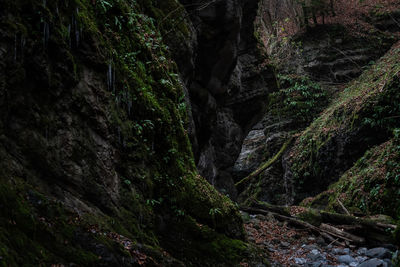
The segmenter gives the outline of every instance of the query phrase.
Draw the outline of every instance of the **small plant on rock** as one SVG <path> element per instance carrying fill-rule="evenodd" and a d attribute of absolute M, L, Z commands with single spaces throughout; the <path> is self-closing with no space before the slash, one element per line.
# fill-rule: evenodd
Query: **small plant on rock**
<path fill-rule="evenodd" d="M 271 108 L 281 115 L 282 115 L 294 118 L 303 124 L 309 122 L 320 112 L 321 112 L 327 101 L 327 95 L 321 85 L 311 80 L 307 76 L 297 77 L 286 75 L 278 75 L 279 86 L 283 89 L 271 95 L 271 100 L 270 102 Z"/>

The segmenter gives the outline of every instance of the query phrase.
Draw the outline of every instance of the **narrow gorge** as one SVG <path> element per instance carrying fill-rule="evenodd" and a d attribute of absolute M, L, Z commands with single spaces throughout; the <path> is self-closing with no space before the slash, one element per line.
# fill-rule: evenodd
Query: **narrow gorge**
<path fill-rule="evenodd" d="M 400 25 L 400 2 L 395 0 L 67 0 L 0 0 L 0 266 L 334 266 L 387 267 L 400 265 Z"/>

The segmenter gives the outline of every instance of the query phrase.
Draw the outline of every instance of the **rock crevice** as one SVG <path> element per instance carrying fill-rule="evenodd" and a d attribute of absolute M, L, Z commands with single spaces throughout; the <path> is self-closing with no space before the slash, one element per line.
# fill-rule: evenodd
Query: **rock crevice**
<path fill-rule="evenodd" d="M 246 134 L 261 116 L 264 110 L 267 94 L 274 88 L 274 79 L 273 72 L 267 67 L 261 67 L 263 60 L 262 52 L 258 46 L 254 24 L 260 5 L 259 1 L 239 1 L 233 0 L 212 2 L 205 4 L 201 1 L 185 1 L 180 2 L 185 6 L 190 18 L 196 38 L 192 47 L 196 47 L 191 55 L 194 67 L 185 82 L 190 98 L 190 103 L 195 129 L 192 139 L 193 148 L 199 171 L 208 181 L 224 192 L 235 198 L 236 192 L 232 175 L 232 167 L 241 149 L 241 145 Z M 178 63 L 180 69 L 189 69 L 185 65 Z"/>

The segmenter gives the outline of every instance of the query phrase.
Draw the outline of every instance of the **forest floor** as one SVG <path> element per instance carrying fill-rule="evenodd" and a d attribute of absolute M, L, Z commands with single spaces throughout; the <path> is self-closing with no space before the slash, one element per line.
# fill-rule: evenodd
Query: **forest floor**
<path fill-rule="evenodd" d="M 396 0 L 336 0 L 334 2 L 335 16 L 330 16 L 325 19 L 325 23 L 330 24 L 340 24 L 346 26 L 359 32 L 367 32 L 367 30 L 371 30 L 371 24 L 365 22 L 364 19 L 368 17 L 371 13 L 380 14 L 389 13 L 400 9 L 400 1 Z"/>
<path fill-rule="evenodd" d="M 361 36 L 374 31 L 374 28 L 368 21 L 371 15 L 375 17 L 384 14 L 389 14 L 400 9 L 400 0 L 334 0 L 334 15 L 330 12 L 323 17 L 317 15 L 317 24 L 338 24 L 343 26 L 352 32 Z M 283 31 L 278 31 L 277 34 L 282 37 L 286 36 L 287 37 L 295 35 L 300 31 L 298 24 L 295 20 L 289 20 L 287 19 L 281 22 Z M 391 18 L 400 28 L 400 21 L 399 21 L 393 17 Z M 310 17 L 309 22 L 311 26 L 314 23 Z M 399 35 L 400 33 L 393 33 Z"/>
<path fill-rule="evenodd" d="M 352 245 L 344 246 L 333 245 L 333 242 L 329 242 L 320 236 L 315 235 L 311 233 L 306 229 L 295 227 L 284 221 L 278 221 L 273 216 L 255 215 L 242 214 L 245 219 L 245 229 L 248 235 L 248 241 L 268 253 L 272 266 L 298 266 L 327 267 L 331 266 L 344 267 L 354 267 L 358 266 L 363 267 L 393 267 L 392 259 L 398 252 L 396 247 L 389 244 L 374 248 L 358 247 Z M 245 263 L 241 266 L 248 266 Z"/>

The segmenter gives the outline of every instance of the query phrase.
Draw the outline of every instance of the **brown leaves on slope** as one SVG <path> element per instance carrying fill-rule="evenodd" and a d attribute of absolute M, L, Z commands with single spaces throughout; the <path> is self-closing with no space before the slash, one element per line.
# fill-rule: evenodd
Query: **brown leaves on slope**
<path fill-rule="evenodd" d="M 362 1 L 358 0 L 335 0 L 334 3 L 334 9 L 337 16 L 330 16 L 325 18 L 325 23 L 330 24 L 340 24 L 353 30 L 360 34 L 367 31 L 372 30 L 372 25 L 368 24 L 364 19 L 372 12 L 381 14 L 391 12 L 400 9 L 400 1 L 396 0 L 366 0 Z M 318 21 L 321 22 L 323 18 L 319 18 Z"/>

